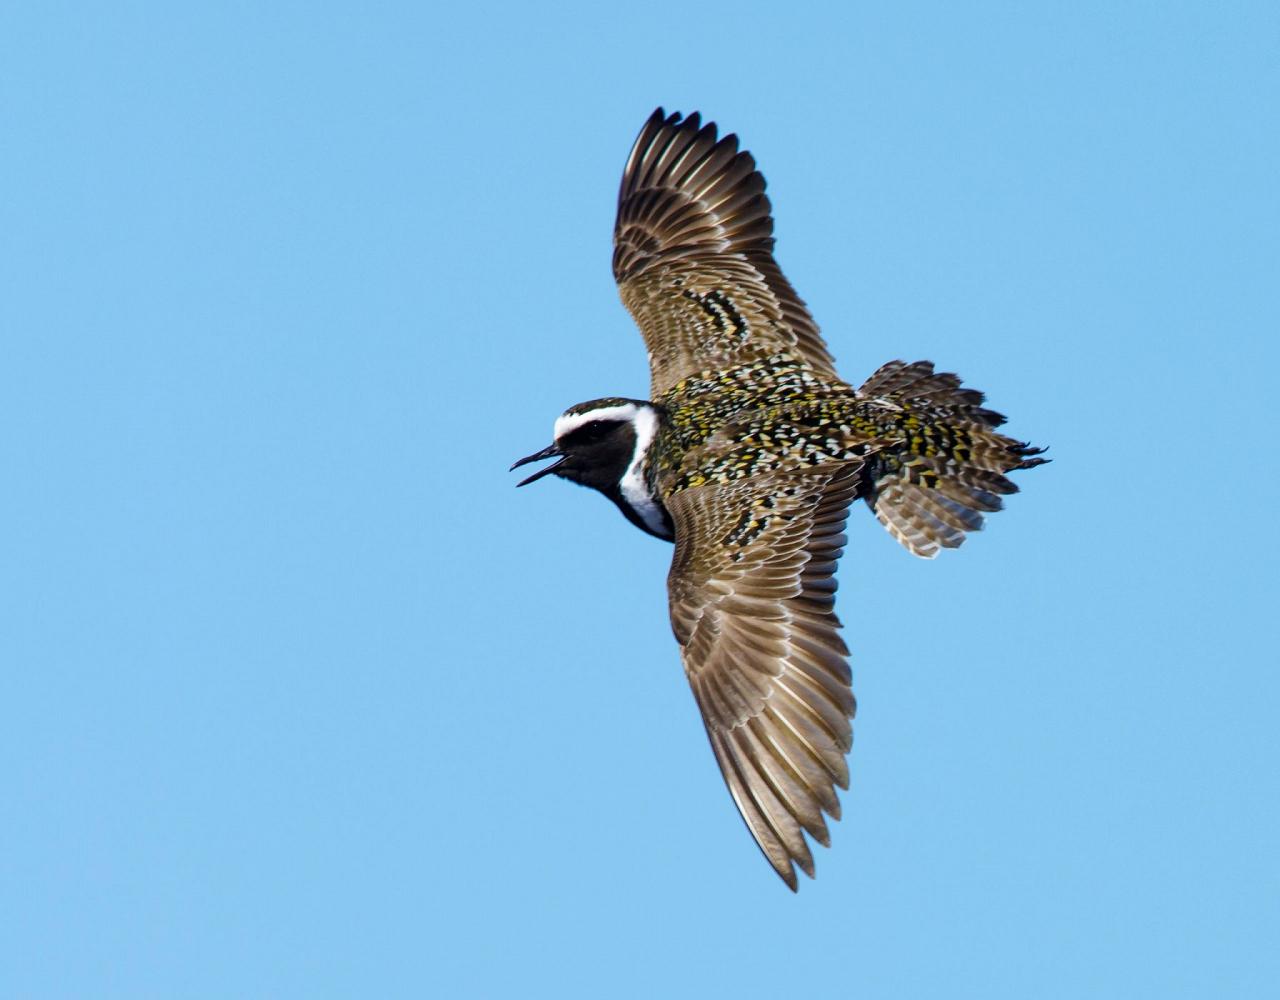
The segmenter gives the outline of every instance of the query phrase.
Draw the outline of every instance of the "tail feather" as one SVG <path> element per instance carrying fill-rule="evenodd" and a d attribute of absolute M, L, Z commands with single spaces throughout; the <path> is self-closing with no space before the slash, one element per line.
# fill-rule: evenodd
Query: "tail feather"
<path fill-rule="evenodd" d="M 877 517 L 889 532 L 912 553 L 923 558 L 933 558 L 943 548 L 956 548 L 964 541 L 965 531 L 948 524 L 935 515 L 924 502 L 925 495 L 919 487 L 909 483 L 895 482 L 886 485 L 879 491 L 877 500 L 871 504 Z"/>
<path fill-rule="evenodd" d="M 928 511 L 935 519 L 960 532 L 981 530 L 983 523 L 983 516 L 979 511 L 938 491 L 931 491 L 914 486 L 917 494 L 916 501 L 918 506 Z"/>
<path fill-rule="evenodd" d="M 905 363 L 898 361 L 882 366 L 860 390 L 861 395 L 888 401 L 898 413 L 897 424 L 903 438 L 901 444 L 881 451 L 874 459 L 867 501 L 890 533 L 913 554 L 931 559 L 943 548 L 958 548 L 968 532 L 982 529 L 984 514 L 1002 509 L 1004 496 L 1018 492 L 1018 488 L 1004 473 L 1033 467 L 1049 461 L 1038 456 L 1044 451 L 994 431 L 1006 418 L 982 406 L 985 397 L 975 390 L 962 388 L 957 375 L 934 372 L 931 362 Z"/>
<path fill-rule="evenodd" d="M 955 373 L 935 373 L 931 362 L 921 361 L 908 364 L 901 361 L 892 361 L 880 367 L 864 384 L 860 391 L 863 395 L 886 398 L 899 402 L 909 399 L 913 405 L 927 409 L 946 410 L 954 415 L 987 427 L 997 427 L 1006 422 L 1004 415 L 983 407 L 985 396 L 980 391 L 961 387 L 961 380 Z"/>

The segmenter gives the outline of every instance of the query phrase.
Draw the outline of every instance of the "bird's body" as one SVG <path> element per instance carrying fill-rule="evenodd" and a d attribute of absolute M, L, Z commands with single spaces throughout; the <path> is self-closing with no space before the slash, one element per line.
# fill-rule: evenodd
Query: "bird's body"
<path fill-rule="evenodd" d="M 983 397 L 927 362 L 885 364 L 856 391 L 840 378 L 813 321 L 773 260 L 770 207 L 752 158 L 697 117 L 665 116 L 659 108 L 641 133 L 624 172 L 615 233 L 614 271 L 624 300 L 650 347 L 653 399 L 600 398 L 571 408 L 557 420 L 554 445 L 519 462 L 554 457 L 561 459 L 524 482 L 552 473 L 602 491 L 641 530 L 677 543 L 668 583 L 673 628 L 721 770 L 747 825 L 778 874 L 795 889 L 794 863 L 812 875 L 812 857 L 802 831 L 827 844 L 824 813 L 839 818 L 835 786 L 846 787 L 854 698 L 834 605 L 834 569 L 845 542 L 843 530 L 849 504 L 861 497 L 903 546 L 925 558 L 959 544 L 1015 487 L 1003 473 L 1041 463 L 1037 450 L 995 431 L 1004 418 L 982 406 Z"/>

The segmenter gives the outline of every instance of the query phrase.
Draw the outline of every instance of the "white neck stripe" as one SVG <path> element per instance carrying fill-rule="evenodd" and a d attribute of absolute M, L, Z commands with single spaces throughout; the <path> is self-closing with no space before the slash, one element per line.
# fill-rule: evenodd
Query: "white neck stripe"
<path fill-rule="evenodd" d="M 632 461 L 620 482 L 621 493 L 628 503 L 639 515 L 652 532 L 667 537 L 668 531 L 662 509 L 649 487 L 644 475 L 645 458 L 657 432 L 659 422 L 657 412 L 651 407 L 637 408 L 632 422 L 636 438 L 636 443 Z"/>

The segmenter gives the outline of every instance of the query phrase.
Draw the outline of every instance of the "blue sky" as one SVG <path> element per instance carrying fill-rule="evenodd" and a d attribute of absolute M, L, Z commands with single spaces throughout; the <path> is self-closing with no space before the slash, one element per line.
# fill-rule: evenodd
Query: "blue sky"
<path fill-rule="evenodd" d="M 532 7 L 405 4 L 32 5 L 0 11 L 0 752 L 6 777 L 0 828 L 0 994 L 25 997 L 630 996 L 1079 997 L 1262 996 L 1280 976 L 1275 528 L 1274 416 L 1280 207 L 1275 104 L 1280 17 L 1274 4 L 658 4 Z M 516 492 L 509 462 L 546 444 L 555 415 L 582 398 L 647 393 L 644 352 L 608 274 L 613 197 L 632 137 L 655 105 L 706 114 L 743 137 L 770 181 L 782 262 L 854 383 L 889 358 L 929 358 L 986 392 L 1017 434 L 1052 446 L 1053 464 L 1021 475 L 1022 493 L 960 552 L 915 562 L 860 508 L 853 511 L 840 595 L 859 703 L 850 792 L 815 881 L 792 897 L 758 855 L 720 783 L 664 617 L 667 546 L 634 530 L 600 497 L 555 481 Z"/>

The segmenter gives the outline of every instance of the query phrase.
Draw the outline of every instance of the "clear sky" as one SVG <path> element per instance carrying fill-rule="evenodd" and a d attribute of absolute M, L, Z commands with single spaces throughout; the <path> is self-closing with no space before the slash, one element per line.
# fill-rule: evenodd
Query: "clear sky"
<path fill-rule="evenodd" d="M 724 4 L 157 4 L 5 5 L 0 20 L 0 995 L 8 997 L 1258 997 L 1280 978 L 1280 899 L 1275 416 L 1280 248 L 1279 10 L 1274 3 Z M 860 506 L 853 511 L 840 593 L 859 705 L 845 817 L 794 897 L 760 858 L 721 785 L 665 619 L 666 545 L 633 529 L 600 497 L 553 480 L 517 492 L 508 463 L 547 444 L 555 415 L 580 399 L 648 392 L 644 350 L 609 276 L 613 198 L 630 141 L 655 105 L 703 113 L 740 134 L 770 180 L 781 263 L 822 326 L 846 378 L 857 383 L 885 360 L 929 358 L 986 392 L 1016 433 L 1053 449 L 984 533 L 932 563 L 912 560 Z"/>

